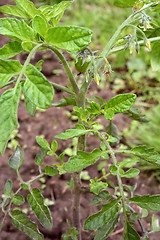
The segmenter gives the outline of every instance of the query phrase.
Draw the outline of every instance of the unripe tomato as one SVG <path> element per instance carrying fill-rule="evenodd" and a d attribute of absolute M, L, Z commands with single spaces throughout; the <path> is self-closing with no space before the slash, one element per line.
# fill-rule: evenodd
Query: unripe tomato
<path fill-rule="evenodd" d="M 82 73 L 86 72 L 86 71 L 88 67 L 90 62 L 86 61 L 85 62 L 83 56 L 79 56 L 75 64 L 75 67 L 78 72 Z"/>

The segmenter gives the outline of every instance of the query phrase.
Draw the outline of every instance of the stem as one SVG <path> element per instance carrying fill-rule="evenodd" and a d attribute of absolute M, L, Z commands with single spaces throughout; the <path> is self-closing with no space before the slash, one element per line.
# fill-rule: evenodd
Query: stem
<path fill-rule="evenodd" d="M 54 87 L 58 89 L 68 93 L 72 95 L 74 95 L 74 92 L 67 88 L 63 86 L 49 81 L 50 84 Z"/>
<path fill-rule="evenodd" d="M 45 44 L 45 45 L 42 46 L 46 47 L 54 52 L 58 57 L 61 61 L 68 77 L 74 92 L 77 94 L 79 91 L 79 89 L 75 79 L 67 62 L 65 58 L 61 52 L 57 49 L 54 47 L 50 45 Z"/>

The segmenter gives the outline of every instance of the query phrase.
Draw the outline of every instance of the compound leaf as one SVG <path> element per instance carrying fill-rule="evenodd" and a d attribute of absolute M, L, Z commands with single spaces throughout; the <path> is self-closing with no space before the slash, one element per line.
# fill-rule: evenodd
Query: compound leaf
<path fill-rule="evenodd" d="M 160 209 L 160 195 L 156 195 L 150 196 L 151 195 L 148 195 L 144 196 L 137 196 L 129 199 L 130 201 L 135 203 L 139 206 L 146 209 L 154 211 L 159 211 Z"/>
<path fill-rule="evenodd" d="M 111 109 L 116 113 L 122 113 L 130 109 L 134 103 L 136 99 L 136 95 L 134 94 L 122 94 L 118 95 L 110 99 L 105 105 L 105 110 L 110 109 Z"/>
<path fill-rule="evenodd" d="M 85 168 L 89 166 L 94 164 L 100 157 L 101 156 L 101 152 L 100 149 L 96 149 L 91 152 L 92 153 L 87 153 L 82 151 L 78 151 L 76 156 L 70 157 L 68 161 L 69 162 L 64 163 L 63 168 L 65 170 L 68 172 L 73 172 L 80 171 Z"/>
<path fill-rule="evenodd" d="M 81 51 L 87 47 L 90 44 L 91 40 L 92 31 L 89 29 L 83 27 L 73 26 L 60 26 L 56 27 L 53 27 L 49 29 L 46 35 L 46 41 L 51 44 L 58 48 L 66 50 L 70 52 L 76 53 Z"/>
<path fill-rule="evenodd" d="M 23 18 L 29 19 L 31 17 L 27 14 L 28 13 L 24 11 L 17 6 L 9 5 L 5 5 L 0 7 L 0 12 L 4 13 L 5 14 L 18 17 Z"/>
<path fill-rule="evenodd" d="M 32 209 L 32 210 L 35 214 L 37 218 L 40 222 L 45 228 L 50 229 L 52 228 L 52 220 L 50 212 L 47 206 L 44 205 L 44 199 L 39 189 L 36 188 L 35 187 L 27 197 L 28 202 Z"/>
<path fill-rule="evenodd" d="M 28 217 L 25 214 L 18 210 L 13 210 L 11 214 L 12 220 L 12 224 L 18 228 L 19 230 L 23 232 L 27 235 L 32 239 L 38 240 L 42 240 L 44 239 L 42 234 L 39 231 L 36 224 L 30 221 Z"/>
<path fill-rule="evenodd" d="M 42 73 L 37 70 L 37 68 L 30 64 L 26 66 L 26 69 L 25 74 L 27 78 L 24 84 L 23 89 L 24 94 L 35 106 L 40 108 L 45 109 L 49 108 L 53 100 L 54 95 L 54 91 L 52 86 L 47 80 Z"/>
<path fill-rule="evenodd" d="M 8 140 L 10 135 L 14 129 L 18 128 L 17 113 L 18 105 L 21 91 L 21 87 L 20 85 L 15 89 L 10 89 L 5 91 L 2 95 L 0 99 L 0 127 L 1 125 L 0 132 L 0 152 L 3 154 L 5 150 Z"/>
<path fill-rule="evenodd" d="M 23 41 L 27 40 L 31 40 L 31 42 L 34 38 L 34 33 L 32 28 L 28 26 L 26 22 L 24 20 L 20 21 L 18 19 L 12 18 L 0 18 L 0 33 L 3 35 L 10 37 L 15 37 Z"/>
<path fill-rule="evenodd" d="M 23 51 L 23 48 L 21 47 L 21 43 L 17 41 L 10 41 L 0 49 L 0 59 L 6 60 L 5 59 L 11 58 L 19 54 Z"/>
<path fill-rule="evenodd" d="M 55 136 L 55 138 L 57 138 L 63 140 L 67 140 L 71 138 L 77 137 L 83 135 L 84 135 L 90 132 L 90 130 L 82 129 L 69 129 L 64 133 L 60 133 L 60 134 Z"/>
<path fill-rule="evenodd" d="M 15 151 L 11 157 L 9 159 L 9 166 L 15 170 L 19 170 L 22 165 L 24 161 L 24 151 L 19 147 L 21 146 L 17 146 Z"/>

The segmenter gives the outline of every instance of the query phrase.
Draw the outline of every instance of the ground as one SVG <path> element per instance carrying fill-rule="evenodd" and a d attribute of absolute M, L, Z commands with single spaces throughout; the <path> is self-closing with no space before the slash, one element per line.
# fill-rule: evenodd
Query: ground
<path fill-rule="evenodd" d="M 75 123 L 67 116 L 66 111 L 71 111 L 71 107 L 61 108 L 51 108 L 43 112 L 41 111 L 37 111 L 34 117 L 29 116 L 25 108 L 23 98 L 20 102 L 18 113 L 19 129 L 20 137 L 15 138 L 23 149 L 24 147 L 25 157 L 25 161 L 21 170 L 21 174 L 24 180 L 28 180 L 37 175 L 38 169 L 34 162 L 35 156 L 40 150 L 35 140 L 36 135 L 37 136 L 43 135 L 47 141 L 51 143 L 55 135 L 69 128 L 73 128 Z M 68 174 L 54 177 L 46 177 L 45 182 L 46 187 L 39 181 L 32 186 L 45 187 L 42 191 L 44 197 L 54 202 L 50 207 L 53 219 L 53 229 L 49 231 L 38 225 L 40 230 L 44 235 L 45 240 L 60 240 L 62 235 L 68 227 L 66 223 L 67 219 L 71 220 L 71 213 L 72 197 L 69 189 L 65 184 L 70 181 L 70 177 Z M 66 75 L 61 70 L 58 75 L 53 73 L 53 70 L 58 69 L 63 69 L 56 56 L 49 52 L 44 53 L 37 53 L 35 57 L 32 61 L 33 64 L 37 62 L 40 58 L 46 59 L 42 71 L 49 81 L 55 82 L 64 85 L 68 83 Z M 14 150 L 7 148 L 4 157 L 0 156 L 0 180 L 1 184 L 0 189 L 0 196 L 3 192 L 4 185 L 7 179 L 11 179 L 14 184 L 14 191 L 20 183 L 18 182 L 15 171 L 8 166 L 8 160 Z M 134 180 L 125 180 L 125 184 L 137 184 L 136 194 L 146 195 L 149 194 L 153 195 L 159 193 L 160 189 L 156 183 L 148 177 L 147 178 L 142 174 Z M 8 217 L 0 234 L 0 240 L 18 239 L 19 240 L 29 240 L 29 238 L 19 231 L 13 226 L 9 217 Z M 81 221 L 82 225 L 87 217 L 97 211 L 99 207 L 90 206 L 90 202 L 93 196 L 91 193 L 83 193 L 81 197 Z M 96 84 L 93 84 L 89 91 L 91 96 L 95 95 L 103 98 L 107 101 L 113 96 L 114 96 L 110 89 L 97 89 Z M 116 231 L 107 239 L 112 240 L 117 240 L 122 239 L 123 223 L 123 218 L 118 225 Z M 122 115 L 117 115 L 114 122 L 118 125 L 120 131 L 129 123 L 127 118 Z M 102 174 L 97 171 L 97 164 L 87 168 L 88 173 L 90 177 L 100 176 Z M 91 136 L 87 141 L 88 151 L 89 151 L 98 146 L 97 140 Z M 58 141 L 59 145 L 58 150 L 58 154 L 62 152 L 67 146 L 68 142 Z M 89 232 L 83 230 L 82 240 L 93 239 L 93 235 Z M 55 102 L 61 99 L 63 95 L 61 91 L 55 89 L 55 95 L 54 102 Z M 0 41 L 0 48 L 9 40 L 6 38 L 1 36 Z M 30 211 L 28 205 L 25 204 L 23 207 L 28 213 L 31 218 L 34 219 L 33 215 Z M 55 159 L 51 157 L 47 157 L 45 163 L 51 164 L 55 162 Z M 143 221 L 145 226 L 149 228 L 149 217 Z M 153 240 L 158 240 L 158 234 L 153 234 L 150 239 Z M 26 56 L 24 53 L 19 59 L 23 63 Z M 106 124 L 107 120 L 101 119 L 100 120 L 102 124 Z M 141 231 L 138 225 L 135 226 L 141 236 Z M 83 185 L 86 185 L 90 182 L 82 180 Z M 7 1 L 1 1 L 0 5 L 2 5 Z M 0 222 L 2 218 L 2 214 L 0 210 Z M 26 191 L 22 193 L 26 198 Z M 156 212 L 156 216 L 160 216 L 160 214 Z M 68 55 L 65 57 L 69 58 Z"/>

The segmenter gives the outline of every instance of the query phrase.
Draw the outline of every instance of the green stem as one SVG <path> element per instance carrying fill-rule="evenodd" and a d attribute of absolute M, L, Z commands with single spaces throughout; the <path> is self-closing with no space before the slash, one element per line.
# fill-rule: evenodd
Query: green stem
<path fill-rule="evenodd" d="M 67 62 L 65 58 L 61 52 L 56 48 L 50 45 L 44 44 L 43 46 L 53 51 L 58 57 L 61 61 L 68 77 L 74 92 L 77 94 L 79 91 L 79 89 L 75 79 Z"/>
<path fill-rule="evenodd" d="M 74 92 L 67 88 L 63 86 L 49 81 L 50 84 L 54 87 L 58 89 L 68 93 L 72 95 L 74 95 Z"/>

